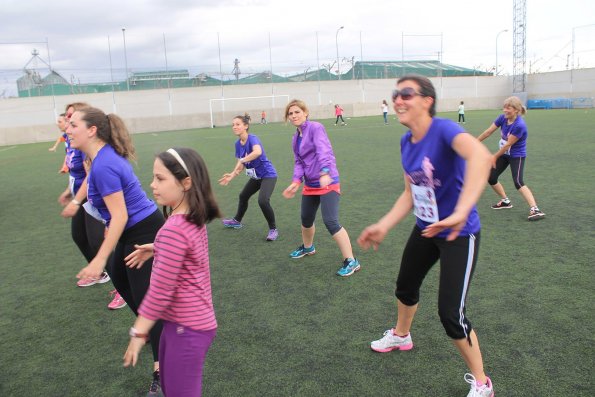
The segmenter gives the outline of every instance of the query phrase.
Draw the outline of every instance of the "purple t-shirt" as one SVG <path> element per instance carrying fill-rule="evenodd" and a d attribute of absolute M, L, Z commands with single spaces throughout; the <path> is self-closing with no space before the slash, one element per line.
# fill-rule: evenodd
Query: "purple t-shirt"
<path fill-rule="evenodd" d="M 258 137 L 254 135 L 248 134 L 248 138 L 244 146 L 239 139 L 235 144 L 235 157 L 239 159 L 246 157 L 248 154 L 252 153 L 254 145 L 261 145 L 262 153 L 259 157 L 249 162 L 243 163 L 247 170 L 252 169 L 255 175 L 250 177 L 257 179 L 278 177 L 276 171 L 272 163 L 268 160 L 263 147 Z"/>
<path fill-rule="evenodd" d="M 74 196 L 77 193 L 83 181 L 86 176 L 86 172 L 84 166 L 85 156 L 83 152 L 78 150 L 71 147 L 68 138 L 66 141 L 66 165 L 68 166 L 70 175 L 72 179 L 71 182 L 71 189 Z"/>
<path fill-rule="evenodd" d="M 417 218 L 416 223 L 422 230 L 429 225 L 445 218 L 452 214 L 458 200 L 463 184 L 466 164 L 464 159 L 453 150 L 452 143 L 457 134 L 464 133 L 463 128 L 453 121 L 434 117 L 428 131 L 421 141 L 415 143 L 411 143 L 412 131 L 407 131 L 401 139 L 402 164 L 408 180 L 410 182 L 414 204 L 414 212 Z M 477 233 L 481 226 L 477 210 L 475 205 L 470 213 L 466 224 L 461 231 L 461 236 Z M 437 237 L 444 238 L 450 233 L 450 228 L 438 234 Z"/>
<path fill-rule="evenodd" d="M 524 120 L 521 116 L 517 116 L 512 124 L 508 124 L 507 120 L 504 114 L 502 114 L 493 122 L 496 126 L 501 128 L 501 141 L 507 141 L 509 135 L 513 135 L 518 138 L 518 141 L 510 147 L 509 151 L 505 155 L 512 157 L 526 157 L 526 144 L 528 133 L 526 124 Z"/>
<path fill-rule="evenodd" d="M 126 208 L 128 215 L 128 221 L 125 227 L 127 229 L 144 219 L 157 210 L 156 204 L 148 198 L 133 170 L 131 165 L 128 160 L 117 153 L 112 146 L 107 144 L 100 149 L 92 163 L 88 178 L 88 201 L 97 209 L 108 226 L 111 220 L 111 216 L 103 199 L 104 197 L 117 192 L 123 192 Z"/>

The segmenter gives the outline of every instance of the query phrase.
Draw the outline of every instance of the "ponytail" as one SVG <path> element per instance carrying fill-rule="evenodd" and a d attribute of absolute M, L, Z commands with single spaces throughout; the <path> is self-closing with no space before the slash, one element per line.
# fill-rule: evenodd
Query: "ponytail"
<path fill-rule="evenodd" d="M 113 114 L 106 115 L 101 109 L 89 107 L 78 110 L 81 114 L 81 120 L 84 121 L 87 127 L 95 126 L 97 129 L 97 135 L 98 139 L 112 146 L 119 155 L 131 160 L 136 160 L 136 153 L 128 130 L 123 120 L 118 116 Z"/>

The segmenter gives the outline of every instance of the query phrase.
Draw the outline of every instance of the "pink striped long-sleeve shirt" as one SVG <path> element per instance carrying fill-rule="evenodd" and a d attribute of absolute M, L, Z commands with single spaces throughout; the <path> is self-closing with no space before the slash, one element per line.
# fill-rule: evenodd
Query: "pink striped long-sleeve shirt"
<path fill-rule="evenodd" d="M 154 242 L 154 259 L 150 285 L 139 309 L 139 314 L 149 319 L 154 320 L 162 319 L 185 326 L 195 330 L 211 330 L 217 328 L 216 320 L 212 301 L 208 247 L 208 239 L 206 226 L 199 227 L 185 219 L 186 215 L 180 214 L 169 217 L 164 225 L 158 232 Z"/>

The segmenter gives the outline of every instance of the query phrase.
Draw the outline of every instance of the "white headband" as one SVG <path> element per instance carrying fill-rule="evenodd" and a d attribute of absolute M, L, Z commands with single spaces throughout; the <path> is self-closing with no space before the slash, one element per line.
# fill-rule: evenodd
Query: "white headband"
<path fill-rule="evenodd" d="M 181 157 L 177 152 L 177 151 L 172 148 L 171 148 L 166 151 L 169 153 L 178 161 L 189 177 L 190 175 L 190 174 L 187 167 L 185 163 Z"/>

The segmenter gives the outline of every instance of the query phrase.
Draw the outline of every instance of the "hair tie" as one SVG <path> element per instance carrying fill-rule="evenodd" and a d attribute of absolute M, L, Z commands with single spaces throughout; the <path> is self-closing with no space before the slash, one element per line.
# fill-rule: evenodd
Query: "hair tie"
<path fill-rule="evenodd" d="M 186 172 L 189 177 L 190 175 L 190 174 L 187 167 L 185 163 L 181 157 L 177 152 L 175 149 L 171 148 L 166 151 L 169 153 L 175 158 L 185 171 Z"/>

